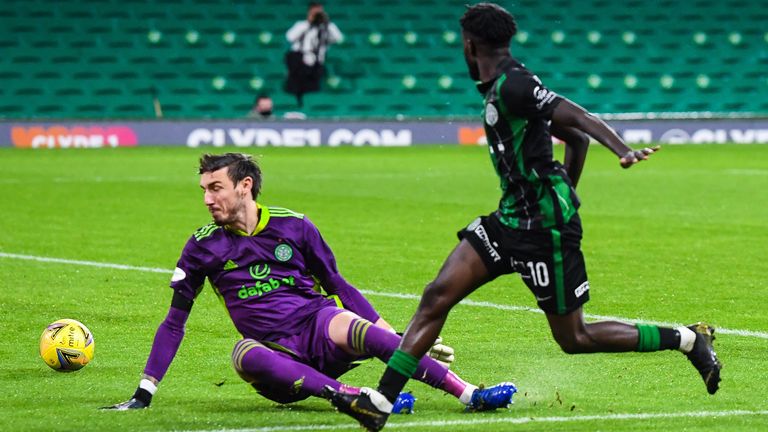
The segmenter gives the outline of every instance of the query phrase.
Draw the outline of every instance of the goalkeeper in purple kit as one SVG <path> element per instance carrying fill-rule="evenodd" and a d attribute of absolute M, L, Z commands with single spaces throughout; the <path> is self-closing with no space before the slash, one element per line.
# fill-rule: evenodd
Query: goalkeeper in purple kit
<path fill-rule="evenodd" d="M 369 391 L 343 384 L 336 379 L 354 367 L 358 360 L 374 357 L 387 362 L 398 346 L 401 339 L 364 297 L 339 274 L 333 254 L 315 226 L 303 215 L 284 208 L 262 206 L 256 202 L 261 186 L 261 170 L 247 154 L 228 153 L 221 155 L 204 155 L 200 160 L 200 185 L 213 222 L 197 230 L 185 245 L 170 283 L 174 292 L 168 315 L 158 328 L 142 378 L 132 399 L 106 408 L 118 410 L 147 408 L 182 341 L 188 316 L 206 278 L 226 307 L 235 326 L 243 337 L 234 347 L 232 361 L 237 373 L 263 396 L 278 403 L 295 402 L 313 396 L 328 397 L 328 391 L 356 394 Z M 480 410 L 507 406 L 516 390 L 512 384 L 483 390 L 462 380 L 446 366 L 454 359 L 450 348 L 442 347 L 419 359 L 414 378 L 453 395 L 470 408 Z M 320 294 L 320 287 L 337 300 Z"/>

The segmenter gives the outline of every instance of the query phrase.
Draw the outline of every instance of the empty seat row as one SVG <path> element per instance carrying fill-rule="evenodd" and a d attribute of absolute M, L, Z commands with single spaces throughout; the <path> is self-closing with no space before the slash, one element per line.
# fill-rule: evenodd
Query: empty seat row
<path fill-rule="evenodd" d="M 29 117 L 154 116 L 152 95 L 156 95 L 167 117 L 240 117 L 260 92 L 272 94 L 278 111 L 297 109 L 293 98 L 283 92 L 285 29 L 305 15 L 306 1 L 292 0 L 277 3 L 264 0 L 90 0 L 79 2 L 28 0 L 21 9 L 16 2 L 0 2 L 0 81 L 0 117 Z M 768 13 L 761 3 L 742 0 L 677 2 L 673 0 L 615 2 L 608 0 L 555 0 L 548 2 L 520 0 L 513 8 L 520 29 L 513 41 L 512 52 L 543 79 L 547 86 L 597 112 L 662 111 L 766 112 L 768 96 Z M 480 98 L 466 72 L 458 21 L 464 2 L 398 0 L 324 1 L 327 11 L 345 34 L 344 42 L 330 48 L 323 91 L 307 96 L 306 111 L 311 115 L 346 116 L 476 116 Z"/>

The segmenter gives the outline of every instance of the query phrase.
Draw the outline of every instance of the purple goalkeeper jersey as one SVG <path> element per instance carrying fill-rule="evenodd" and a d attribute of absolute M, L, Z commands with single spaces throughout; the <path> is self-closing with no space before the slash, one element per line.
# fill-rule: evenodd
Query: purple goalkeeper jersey
<path fill-rule="evenodd" d="M 374 323 L 378 318 L 378 314 L 356 289 L 346 282 L 339 273 L 333 254 L 315 226 L 303 215 L 284 208 L 259 206 L 260 216 L 258 225 L 251 235 L 212 223 L 197 230 L 184 247 L 170 285 L 175 291 L 187 298 L 194 299 L 201 289 L 207 276 L 216 293 L 225 305 L 236 328 L 244 337 L 264 341 L 272 341 L 301 332 L 307 320 L 322 308 L 336 305 L 335 301 L 325 297 L 317 290 L 318 283 L 330 294 L 337 294 L 345 307 Z"/>

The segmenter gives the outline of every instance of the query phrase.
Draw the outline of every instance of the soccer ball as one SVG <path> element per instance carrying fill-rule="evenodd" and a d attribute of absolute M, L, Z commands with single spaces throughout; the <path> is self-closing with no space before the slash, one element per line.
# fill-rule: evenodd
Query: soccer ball
<path fill-rule="evenodd" d="M 75 371 L 81 369 L 93 359 L 94 353 L 94 340 L 91 332 L 84 324 L 72 319 L 61 319 L 49 325 L 41 335 L 39 348 L 40 356 L 48 366 L 58 371 Z"/>

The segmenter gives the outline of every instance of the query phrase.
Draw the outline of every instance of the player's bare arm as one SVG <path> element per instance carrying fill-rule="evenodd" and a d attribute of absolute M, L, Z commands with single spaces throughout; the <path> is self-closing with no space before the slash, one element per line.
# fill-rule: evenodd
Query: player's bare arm
<path fill-rule="evenodd" d="M 574 187 L 576 187 L 583 169 L 590 141 L 589 137 L 582 131 L 572 127 L 563 126 L 553 123 L 550 128 L 551 134 L 565 143 L 565 149 L 563 165 Z"/>
<path fill-rule="evenodd" d="M 566 99 L 564 99 L 554 110 L 552 118 L 552 123 L 562 127 L 572 127 L 582 131 L 595 139 L 610 150 L 620 158 L 620 163 L 623 168 L 628 168 L 635 164 L 648 159 L 649 156 L 659 150 L 659 146 L 651 147 L 647 147 L 640 150 L 634 150 L 627 146 L 614 130 L 608 126 L 605 122 L 585 110 L 580 106 Z"/>

